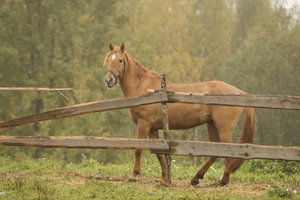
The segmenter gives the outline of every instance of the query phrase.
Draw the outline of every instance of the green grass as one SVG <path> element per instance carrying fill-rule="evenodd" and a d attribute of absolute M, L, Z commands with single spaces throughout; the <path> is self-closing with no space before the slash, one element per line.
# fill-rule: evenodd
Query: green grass
<path fill-rule="evenodd" d="M 200 166 L 188 165 L 184 165 L 179 162 L 172 162 L 172 186 L 164 186 L 159 183 L 160 173 L 158 162 L 151 157 L 143 161 L 142 166 L 142 173 L 137 182 L 131 183 L 127 183 L 127 178 L 131 172 L 133 163 L 119 164 L 102 164 L 92 159 L 84 159 L 78 163 L 66 162 L 52 158 L 34 159 L 28 157 L 23 154 L 17 154 L 15 159 L 4 157 L 0 157 L 0 199 L 58 199 L 130 199 L 300 199 L 300 169 L 299 162 L 263 161 L 248 161 L 241 169 L 231 176 L 231 180 L 229 185 L 225 187 L 221 187 L 211 186 L 222 176 L 223 170 L 222 162 L 218 162 L 209 170 L 204 179 L 199 186 L 195 187 L 190 186 L 189 182 Z"/>

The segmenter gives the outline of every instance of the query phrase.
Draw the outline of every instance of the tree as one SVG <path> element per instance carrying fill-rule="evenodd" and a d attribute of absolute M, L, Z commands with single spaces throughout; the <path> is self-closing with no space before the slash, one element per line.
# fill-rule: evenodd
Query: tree
<path fill-rule="evenodd" d="M 255 12 L 256 7 L 260 2 L 250 2 L 254 4 L 252 7 L 247 4 L 247 9 L 254 8 L 248 12 L 252 14 L 258 14 L 251 17 L 250 24 L 245 26 L 248 30 L 236 38 L 243 38 L 232 55 L 228 59 L 222 68 L 223 80 L 238 86 L 248 92 L 258 94 L 273 94 L 282 95 L 286 94 L 299 95 L 299 80 L 295 78 L 295 74 L 299 73 L 299 46 L 297 42 L 300 39 L 298 29 L 299 24 L 295 23 L 290 15 L 289 11 L 282 7 L 277 7 L 271 8 L 269 3 L 265 1 L 259 1 L 270 6 L 265 6 L 266 12 L 261 16 L 260 12 Z M 299 112 L 292 111 L 258 110 L 257 141 L 264 144 L 298 145 L 299 139 L 294 131 L 299 129 Z M 238 21 L 243 21 L 242 16 L 237 13 Z M 247 1 L 240 1 L 243 4 Z M 240 30 L 244 28 L 237 28 Z"/>
<path fill-rule="evenodd" d="M 112 16 L 116 1 L 93 1 L 85 2 L 74 0 L 66 2 L 58 1 L 29 1 L 5 1 L 0 6 L 1 26 L 0 39 L 1 43 L 0 52 L 0 86 L 32 86 L 55 87 L 70 87 L 74 88 L 73 94 L 67 93 L 68 100 L 57 93 L 34 92 L 28 93 L 2 93 L 0 99 L 1 105 L 6 105 L 1 108 L 0 120 L 11 119 L 67 105 L 97 100 L 106 97 L 108 93 L 102 82 L 103 73 L 102 60 L 106 51 L 105 47 L 112 35 L 113 30 L 110 25 L 118 22 Z M 112 114 L 95 114 L 70 119 L 47 122 L 2 130 L 1 133 L 23 135 L 68 135 L 73 134 L 98 135 L 107 134 L 107 132 L 120 132 L 122 125 L 113 127 L 107 123 Z M 128 123 L 122 117 L 128 113 L 121 111 L 113 117 L 121 124 Z M 116 96 L 117 91 L 111 93 L 111 97 Z"/>

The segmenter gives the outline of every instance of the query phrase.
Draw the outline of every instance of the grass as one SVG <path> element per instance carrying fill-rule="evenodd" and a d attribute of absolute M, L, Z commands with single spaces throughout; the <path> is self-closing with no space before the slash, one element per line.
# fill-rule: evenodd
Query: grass
<path fill-rule="evenodd" d="M 131 172 L 133 163 L 119 164 L 102 164 L 92 159 L 84 159 L 78 163 L 66 162 L 52 158 L 34 159 L 28 157 L 21 153 L 16 155 L 15 159 L 4 157 L 0 157 L 0 199 L 58 199 L 130 199 L 286 199 L 300 199 L 300 162 L 260 161 L 249 161 L 238 171 L 232 176 L 230 184 L 224 187 L 211 186 L 222 176 L 223 168 L 222 162 L 216 163 L 208 172 L 204 180 L 196 187 L 189 186 L 189 182 L 198 169 L 198 167 L 193 165 L 184 165 L 177 162 L 172 163 L 172 186 L 164 186 L 159 183 L 160 173 L 158 162 L 151 158 L 143 161 L 142 169 L 142 173 L 137 182 L 133 183 L 127 183 L 127 178 Z"/>

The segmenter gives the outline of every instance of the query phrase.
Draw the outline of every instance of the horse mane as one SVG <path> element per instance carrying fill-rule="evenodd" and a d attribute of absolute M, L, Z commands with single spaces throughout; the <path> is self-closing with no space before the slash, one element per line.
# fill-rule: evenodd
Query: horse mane
<path fill-rule="evenodd" d="M 150 70 L 144 66 L 140 64 L 138 60 L 134 59 L 132 59 L 134 63 L 138 66 L 138 68 L 144 72 L 152 74 L 160 77 L 159 73 L 154 70 Z"/>
<path fill-rule="evenodd" d="M 149 73 L 154 75 L 158 77 L 160 77 L 160 74 L 154 70 L 150 70 L 146 67 L 141 64 L 140 64 L 138 60 L 133 58 L 126 52 L 123 53 L 125 54 L 127 61 L 128 59 L 128 63 L 130 63 L 130 61 L 134 63 L 137 66 L 138 70 L 139 70 L 145 73 Z"/>

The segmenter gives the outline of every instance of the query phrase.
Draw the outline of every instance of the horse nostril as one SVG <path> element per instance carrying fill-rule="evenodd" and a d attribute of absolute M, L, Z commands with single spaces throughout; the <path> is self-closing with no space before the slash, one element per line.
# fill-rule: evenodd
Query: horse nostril
<path fill-rule="evenodd" d="M 115 81 L 116 80 L 112 77 L 105 77 L 104 82 L 105 80 L 105 82 L 108 87 L 112 87 L 114 85 Z"/>
<path fill-rule="evenodd" d="M 108 84 L 110 82 L 110 78 L 109 77 L 105 77 L 104 81 L 106 81 L 104 82 Z"/>
<path fill-rule="evenodd" d="M 108 80 L 111 85 L 114 81 L 115 80 L 111 77 L 110 76 Z"/>

